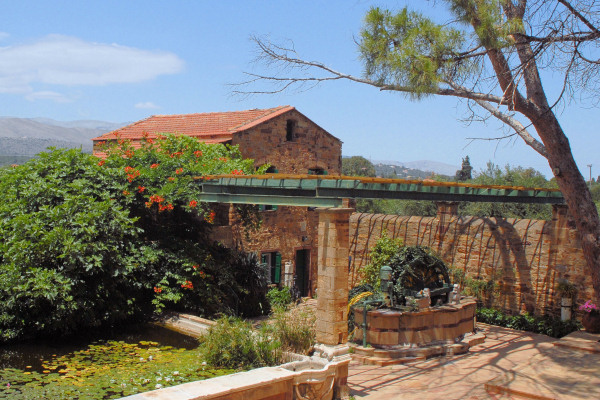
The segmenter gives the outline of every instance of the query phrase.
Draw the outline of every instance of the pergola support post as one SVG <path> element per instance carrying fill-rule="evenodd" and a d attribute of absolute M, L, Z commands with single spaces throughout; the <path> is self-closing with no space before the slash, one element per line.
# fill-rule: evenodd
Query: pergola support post
<path fill-rule="evenodd" d="M 318 208 L 319 217 L 318 240 L 318 266 L 316 328 L 316 336 L 317 344 L 315 348 L 324 357 L 333 361 L 348 361 L 341 363 L 336 372 L 334 387 L 336 398 L 346 398 L 348 394 L 347 380 L 348 374 L 348 364 L 350 360 L 348 342 L 348 330 L 347 325 L 349 247 L 349 234 L 350 216 L 354 208 Z"/>

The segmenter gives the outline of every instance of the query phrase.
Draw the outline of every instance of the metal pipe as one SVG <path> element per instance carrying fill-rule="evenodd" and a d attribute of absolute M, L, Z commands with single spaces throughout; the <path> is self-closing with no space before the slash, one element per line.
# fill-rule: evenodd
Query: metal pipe
<path fill-rule="evenodd" d="M 362 325 L 363 333 L 363 347 L 367 347 L 367 305 L 372 304 L 381 304 L 383 300 L 366 300 L 362 302 L 363 308 L 363 321 Z"/>

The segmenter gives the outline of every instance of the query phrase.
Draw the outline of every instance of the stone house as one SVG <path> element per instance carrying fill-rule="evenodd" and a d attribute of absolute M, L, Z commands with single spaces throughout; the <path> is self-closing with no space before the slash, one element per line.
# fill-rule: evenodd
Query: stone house
<path fill-rule="evenodd" d="M 275 108 L 240 111 L 173 115 L 155 115 L 93 139 L 95 155 L 102 156 L 98 142 L 129 138 L 135 147 L 145 133 L 149 139 L 163 133 L 184 134 L 208 143 L 238 144 L 243 157 L 254 159 L 256 166 L 267 164 L 271 166 L 268 171 L 291 174 L 341 174 L 341 141 L 291 106 L 280 106 Z M 285 264 L 296 277 L 298 288 L 303 296 L 312 295 L 316 284 L 318 215 L 311 207 L 261 206 L 262 225 L 259 231 L 246 235 L 236 222 L 232 206 L 220 205 L 213 233 L 213 238 L 228 246 L 258 253 L 262 261 L 270 266 L 272 284 L 281 284 L 285 278 Z"/>

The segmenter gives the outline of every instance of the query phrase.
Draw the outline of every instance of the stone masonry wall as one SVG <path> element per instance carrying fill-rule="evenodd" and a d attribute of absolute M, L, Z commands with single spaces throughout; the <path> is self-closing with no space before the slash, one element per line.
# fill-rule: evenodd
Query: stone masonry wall
<path fill-rule="evenodd" d="M 327 132 L 295 109 L 246 131 L 234 134 L 232 144 L 239 145 L 243 157 L 255 159 L 255 165 L 269 164 L 277 168 L 278 173 L 293 174 L 307 174 L 310 169 L 323 169 L 330 175 L 339 175 L 341 171 L 341 141 Z M 213 239 L 245 251 L 268 252 L 280 252 L 282 257 L 282 269 L 286 261 L 292 262 L 295 271 L 295 252 L 302 249 L 309 250 L 308 271 L 308 296 L 313 295 L 317 282 L 318 216 L 316 211 L 307 207 L 296 207 L 280 206 L 275 210 L 261 211 L 262 225 L 258 232 L 252 232 L 248 236 L 236 221 L 232 208 L 229 213 L 229 220 L 214 229 Z M 292 141 L 286 140 L 287 120 L 295 121 Z"/>
<path fill-rule="evenodd" d="M 498 284 L 498 289 L 493 297 L 493 305 L 513 313 L 526 312 L 559 314 L 560 300 L 554 289 L 560 279 L 565 279 L 579 287 L 576 304 L 581 304 L 592 296 L 591 281 L 585 269 L 585 263 L 580 244 L 575 231 L 568 222 L 565 214 L 556 213 L 552 221 L 462 217 L 444 213 L 442 208 L 437 217 L 421 217 L 355 213 L 351 216 L 350 229 L 350 254 L 352 258 L 349 283 L 352 287 L 360 280 L 360 269 L 369 262 L 369 251 L 385 231 L 389 237 L 402 239 L 406 245 L 418 245 L 430 247 L 449 265 L 464 270 L 469 277 L 488 281 L 493 278 Z"/>
<path fill-rule="evenodd" d="M 239 145 L 244 158 L 253 158 L 256 165 L 270 164 L 276 167 L 279 173 L 298 174 L 307 174 L 309 168 L 320 168 L 327 171 L 328 175 L 339 175 L 341 171 L 341 141 L 325 131 L 298 111 L 293 110 L 248 130 L 233 135 L 232 145 Z M 295 122 L 293 141 L 286 141 L 286 129 L 288 119 Z"/>

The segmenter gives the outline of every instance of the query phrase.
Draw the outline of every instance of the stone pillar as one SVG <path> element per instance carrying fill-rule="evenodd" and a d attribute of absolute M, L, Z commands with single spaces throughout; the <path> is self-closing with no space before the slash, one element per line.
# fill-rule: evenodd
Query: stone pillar
<path fill-rule="evenodd" d="M 347 322 L 349 250 L 349 235 L 350 215 L 354 212 L 354 208 L 318 208 L 319 221 L 318 234 L 318 273 L 317 286 L 316 339 L 315 352 L 330 361 L 337 363 L 333 388 L 334 398 L 348 398 L 349 390 L 347 385 L 348 371 L 348 366 L 351 359 L 347 342 L 348 337 Z"/>
<path fill-rule="evenodd" d="M 437 209 L 437 218 L 443 219 L 447 216 L 454 216 L 458 215 L 458 202 L 442 201 L 437 201 L 435 202 Z"/>
<path fill-rule="evenodd" d="M 552 204 L 552 220 L 554 223 L 556 228 L 570 228 L 575 229 L 575 222 L 569 211 L 568 207 L 564 204 Z"/>
<path fill-rule="evenodd" d="M 347 327 L 348 270 L 349 258 L 349 222 L 353 208 L 319 208 L 318 251 L 317 308 L 316 338 L 317 342 L 325 345 L 334 346 L 346 343 L 348 334 Z"/>
<path fill-rule="evenodd" d="M 439 253 L 443 253 L 444 243 L 444 238 L 449 228 L 451 222 L 458 214 L 458 202 L 442 201 L 436 201 L 437 213 L 436 218 L 438 219 L 438 223 L 437 227 L 435 231 L 435 242 L 438 244 L 434 250 Z"/>

